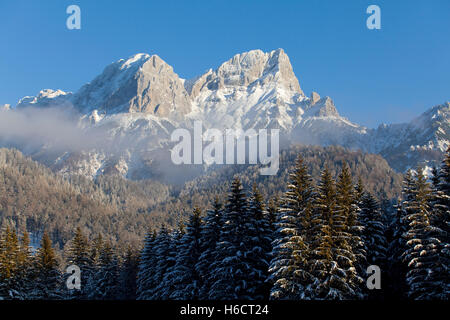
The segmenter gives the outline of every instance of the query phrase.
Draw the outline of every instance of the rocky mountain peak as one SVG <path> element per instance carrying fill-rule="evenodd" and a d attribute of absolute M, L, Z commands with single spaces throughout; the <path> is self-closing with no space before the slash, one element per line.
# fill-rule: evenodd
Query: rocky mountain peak
<path fill-rule="evenodd" d="M 317 95 L 311 95 L 310 103 L 310 107 L 305 112 L 304 116 L 327 117 L 339 117 L 339 114 L 336 108 L 332 99 L 328 96 L 321 98 Z"/>
<path fill-rule="evenodd" d="M 220 67 L 213 71 L 209 70 L 204 74 L 193 81 L 188 81 L 190 94 L 194 98 L 198 95 L 200 91 L 207 90 L 212 91 L 230 87 L 247 87 L 257 85 L 264 86 L 277 83 L 287 90 L 303 95 L 298 81 L 294 73 L 288 57 L 282 48 L 266 53 L 260 50 L 254 50 L 238 54 L 234 56 L 229 60 L 223 63 Z"/>
<path fill-rule="evenodd" d="M 183 82 L 168 64 L 157 55 L 137 54 L 126 60 L 122 59 L 108 66 L 103 73 L 81 88 L 77 93 L 73 103 L 85 113 L 94 110 L 107 113 L 140 112 L 154 114 L 158 116 L 167 117 L 171 116 L 180 117 L 190 111 L 190 98 L 184 87 Z"/>

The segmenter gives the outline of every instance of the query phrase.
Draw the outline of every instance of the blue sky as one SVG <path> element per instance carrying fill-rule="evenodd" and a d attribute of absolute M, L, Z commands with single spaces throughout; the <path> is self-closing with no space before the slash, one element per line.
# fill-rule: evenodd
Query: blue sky
<path fill-rule="evenodd" d="M 271 50 L 281 48 L 287 52 L 302 88 L 308 96 L 312 90 L 333 98 L 340 113 L 355 122 L 373 127 L 383 122 L 389 123 L 409 120 L 432 106 L 450 100 L 450 0 L 411 1 L 359 1 L 246 0 L 206 1 L 150 1 L 54 0 L 42 1 L 0 0 L 0 103 L 16 104 L 18 99 L 27 95 L 35 95 L 43 88 L 61 89 L 67 91 L 74 91 L 100 73 L 107 64 L 139 52 L 157 54 L 174 68 L 182 78 L 195 77 L 211 67 L 215 68 L 235 54 L 253 49 Z M 73 3 L 81 7 L 82 30 L 67 30 L 66 25 L 66 8 Z M 371 3 L 381 7 L 381 30 L 366 29 L 366 9 Z"/>

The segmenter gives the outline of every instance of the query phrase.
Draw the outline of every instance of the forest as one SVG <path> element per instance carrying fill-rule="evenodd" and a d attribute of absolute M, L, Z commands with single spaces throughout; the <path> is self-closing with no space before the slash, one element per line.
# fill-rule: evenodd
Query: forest
<path fill-rule="evenodd" d="M 256 181 L 251 186 L 241 181 L 239 172 L 228 182 L 226 194 L 216 195 L 206 209 L 193 202 L 187 219 L 178 219 L 175 225 L 163 222 L 159 225 L 143 220 L 146 235 L 142 245 L 120 245 L 104 235 L 103 230 L 87 235 L 83 229 L 84 225 L 68 220 L 76 226 L 72 237 L 58 249 L 46 229 L 37 248 L 30 247 L 30 237 L 25 224 L 3 223 L 0 239 L 0 299 L 163 300 L 384 300 L 390 299 L 448 300 L 450 292 L 449 272 L 450 154 L 449 148 L 440 168 L 432 169 L 432 176 L 427 179 L 421 167 L 405 172 L 398 200 L 393 203 L 382 196 L 366 177 L 358 173 L 358 163 L 337 155 L 346 154 L 339 149 L 333 153 L 335 162 L 325 161 L 318 175 L 311 168 L 307 151 L 297 152 L 293 165 L 285 168 L 287 176 L 281 194 L 271 194 Z M 115 209 L 127 204 L 111 197 L 118 191 L 105 192 L 105 187 L 97 187 L 98 196 L 85 199 Z M 381 269 L 381 289 L 369 289 L 366 283 L 368 267 L 374 265 Z M 81 269 L 81 289 L 68 289 L 67 283 L 72 278 L 65 271 L 72 264 Z M 67 188 L 66 200 L 77 194 L 68 180 L 57 189 Z M 0 164 L 8 162 L 9 153 L 3 153 Z M 113 211 L 104 211 L 105 217 L 115 218 Z M 395 185 L 396 176 L 383 177 Z M 18 165 L 17 169 L 27 174 L 27 167 Z M 15 153 L 15 161 L 28 162 Z M 3 172 L 2 180 L 9 176 Z M 177 192 L 182 198 L 183 189 Z M 41 188 L 51 188 L 44 183 Z M 139 216 L 151 216 L 141 212 Z M 152 192 L 144 188 L 141 192 Z"/>

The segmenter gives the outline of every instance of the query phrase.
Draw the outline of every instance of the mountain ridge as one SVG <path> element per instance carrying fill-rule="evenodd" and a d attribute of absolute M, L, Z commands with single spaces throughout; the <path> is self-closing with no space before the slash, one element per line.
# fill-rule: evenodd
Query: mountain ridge
<path fill-rule="evenodd" d="M 289 57 L 282 48 L 268 52 L 253 50 L 236 55 L 219 66 L 191 79 L 182 79 L 175 73 L 174 69 L 158 56 L 141 53 L 115 62 L 107 66 L 102 73 L 73 93 L 67 93 L 60 90 L 42 90 L 37 97 L 26 97 L 20 100 L 15 109 L 31 107 L 71 107 L 79 113 L 79 123 L 85 130 L 104 130 L 106 138 L 111 145 L 125 145 L 125 149 L 110 155 L 98 150 L 89 150 L 83 153 L 89 167 L 97 162 L 101 153 L 103 158 L 96 167 L 83 171 L 96 175 L 106 163 L 121 163 L 120 172 L 126 176 L 133 176 L 130 171 L 140 170 L 156 158 L 168 161 L 167 154 L 155 156 L 168 151 L 170 131 L 178 127 L 192 128 L 193 121 L 200 120 L 205 128 L 232 129 L 280 129 L 282 136 L 291 142 L 322 146 L 337 145 L 383 155 L 396 170 L 401 171 L 421 163 L 426 165 L 438 159 L 450 144 L 450 106 L 448 102 L 430 109 L 409 123 L 403 124 L 381 125 L 375 129 L 361 126 L 340 115 L 332 99 L 314 92 L 308 98 L 304 93 L 290 63 Z M 58 168 L 62 167 L 60 157 L 58 157 Z M 71 172 L 66 167 L 63 172 Z M 50 163 L 56 159 L 46 160 Z"/>

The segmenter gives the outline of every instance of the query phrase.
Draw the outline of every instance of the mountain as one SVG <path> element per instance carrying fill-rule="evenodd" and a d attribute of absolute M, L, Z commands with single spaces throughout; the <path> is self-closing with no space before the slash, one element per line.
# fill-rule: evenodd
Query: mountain
<path fill-rule="evenodd" d="M 450 102 L 433 107 L 409 123 L 389 125 L 380 125 L 376 130 L 372 130 L 367 141 L 368 148 L 364 149 L 367 151 L 381 154 L 390 163 L 392 167 L 400 171 L 404 171 L 407 167 L 413 167 L 419 164 L 430 165 L 434 162 L 438 162 L 442 159 L 442 155 L 450 145 Z"/>
<path fill-rule="evenodd" d="M 87 147 L 75 150 L 68 149 L 55 151 L 53 144 L 43 141 L 38 152 L 33 149 L 32 156 L 63 175 L 82 174 L 91 178 L 101 174 L 114 173 L 133 179 L 139 179 L 157 176 L 174 180 L 191 178 L 205 169 L 171 165 L 169 149 L 172 144 L 169 137 L 175 128 L 192 129 L 194 120 L 201 120 L 204 128 L 233 129 L 280 129 L 283 141 L 321 146 L 340 145 L 350 149 L 381 154 L 396 170 L 401 171 L 420 163 L 428 165 L 441 158 L 443 152 L 450 144 L 449 103 L 434 107 L 409 123 L 404 124 L 382 125 L 374 130 L 354 123 L 340 115 L 332 99 L 314 92 L 307 97 L 302 90 L 287 55 L 282 48 L 266 53 L 258 49 L 236 55 L 218 67 L 192 79 L 181 79 L 168 64 L 156 55 L 138 54 L 126 59 L 122 59 L 107 66 L 101 74 L 74 93 L 67 93 L 60 90 L 43 90 L 35 97 L 24 97 L 10 113 L 31 108 L 39 110 L 56 108 L 74 110 L 76 126 L 81 131 Z"/>

